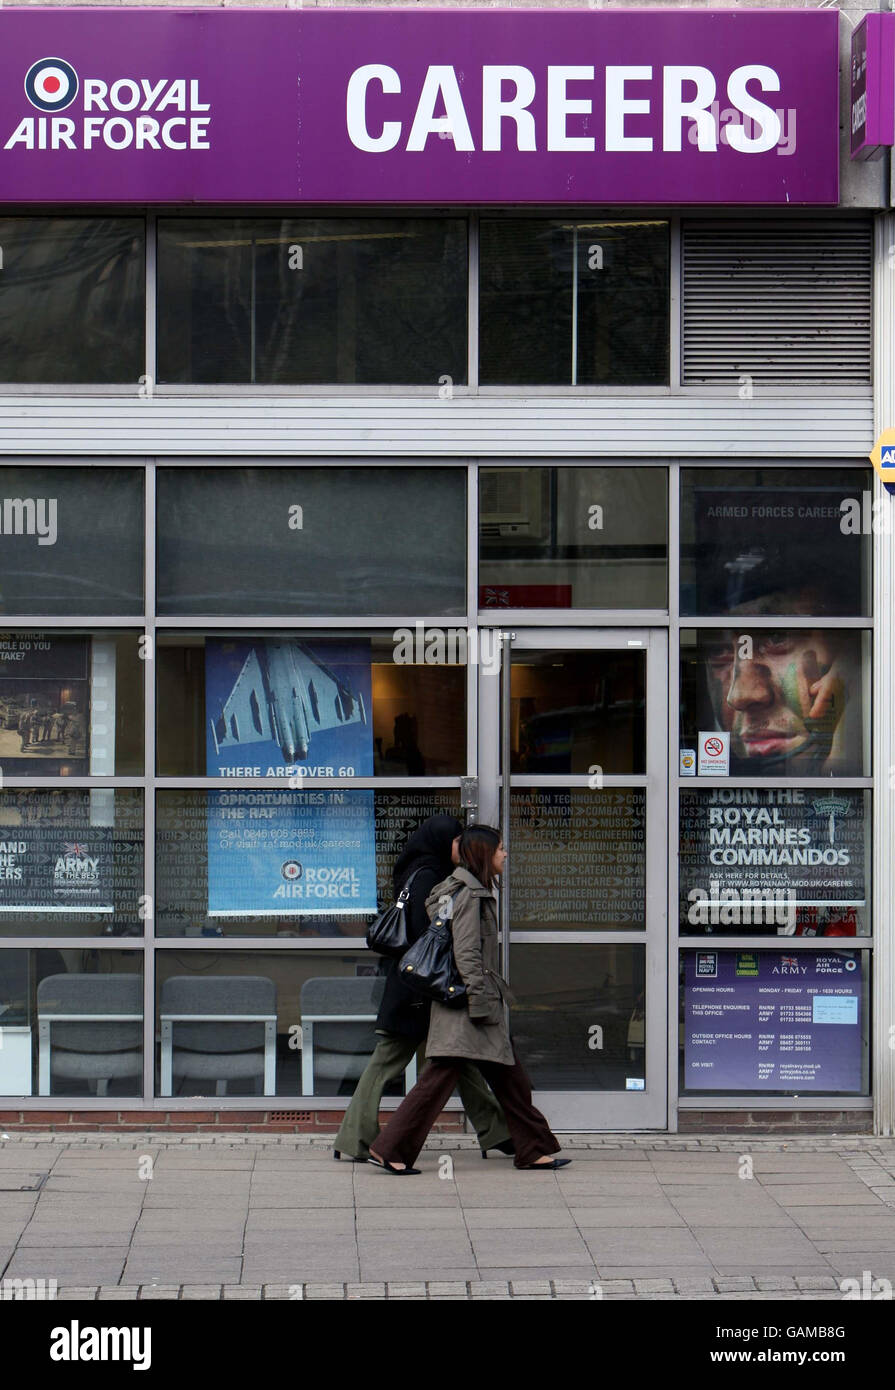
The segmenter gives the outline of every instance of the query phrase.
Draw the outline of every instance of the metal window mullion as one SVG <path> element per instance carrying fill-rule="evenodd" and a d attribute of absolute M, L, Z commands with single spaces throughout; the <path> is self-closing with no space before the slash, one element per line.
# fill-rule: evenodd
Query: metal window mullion
<path fill-rule="evenodd" d="M 157 217 L 153 212 L 146 216 L 145 231 L 145 355 L 144 369 L 150 400 L 158 379 L 157 362 L 157 269 L 158 265 L 157 252 Z"/>
<path fill-rule="evenodd" d="M 9 776 L 3 778 L 3 786 L 8 788 L 15 787 L 33 788 L 41 787 L 69 789 L 77 788 L 139 789 L 145 787 L 145 778 L 139 776 L 117 777 L 95 775 L 90 777 L 84 776 L 65 777 L 64 781 L 50 776 L 38 777 Z"/>
<path fill-rule="evenodd" d="M 670 219 L 669 312 L 669 383 L 672 390 L 681 390 L 681 353 L 682 325 L 681 308 L 683 300 L 682 289 L 681 228 L 681 220 L 679 216 L 675 216 Z"/>
<path fill-rule="evenodd" d="M 470 392 L 477 394 L 479 382 L 479 292 L 480 270 L 480 227 L 478 214 L 473 212 L 469 214 L 467 245 L 468 249 L 467 334 L 467 381 Z"/>
<path fill-rule="evenodd" d="M 318 787 L 328 790 L 426 790 L 458 787 L 462 773 L 449 776 L 409 778 L 339 777 L 311 777 L 301 784 L 301 790 Z M 156 790 L 210 790 L 214 789 L 280 791 L 287 793 L 294 789 L 289 787 L 289 779 L 285 777 L 254 776 L 241 778 L 233 777 L 200 777 L 173 776 L 155 779 Z"/>
<path fill-rule="evenodd" d="M 478 584 L 479 562 L 478 548 L 479 510 L 478 490 L 479 486 L 479 469 L 477 461 L 470 461 L 467 475 L 467 598 L 466 619 L 469 639 L 474 634 L 476 653 L 480 652 L 481 631 L 478 625 Z M 467 698 L 467 776 L 478 777 L 479 679 L 481 665 L 467 662 L 466 694 Z"/>
<path fill-rule="evenodd" d="M 146 465 L 144 568 L 145 635 L 149 640 L 150 659 L 144 660 L 144 767 L 146 775 L 144 798 L 144 861 L 143 894 L 151 912 L 144 922 L 144 1009 L 143 1102 L 150 1105 L 154 1098 L 155 1072 L 155 946 L 156 889 L 155 882 L 156 795 L 157 774 L 156 751 L 157 683 L 156 679 L 157 639 L 155 614 L 156 606 L 156 485 L 157 481 L 156 462 L 153 458 Z"/>
<path fill-rule="evenodd" d="M 578 229 L 577 225 L 573 227 L 571 306 L 571 386 L 577 386 L 578 327 Z"/>
<path fill-rule="evenodd" d="M 719 629 L 744 631 L 800 629 L 814 630 L 818 628 L 833 629 L 873 630 L 873 617 L 836 617 L 825 615 L 810 617 L 783 614 L 776 616 L 731 615 L 716 617 L 683 617 L 678 626 L 687 629 Z"/>
<path fill-rule="evenodd" d="M 499 617 L 502 622 L 511 622 L 514 628 L 541 627 L 550 626 L 552 634 L 560 633 L 565 629 L 619 628 L 644 627 L 653 628 L 667 626 L 669 620 L 666 610 L 601 610 L 589 609 L 553 610 L 533 609 L 523 610 L 482 608 L 479 612 L 478 619 L 480 623 L 492 623 Z"/>
<path fill-rule="evenodd" d="M 274 616 L 266 616 L 242 613 L 225 616 L 198 613 L 186 615 L 158 614 L 156 621 L 163 633 L 182 629 L 188 632 L 223 631 L 242 631 L 252 633 L 270 629 L 293 631 L 307 629 L 349 629 L 372 630 L 374 635 L 379 635 L 379 629 L 389 634 L 397 627 L 408 627 L 413 631 L 417 623 L 427 626 L 463 628 L 465 619 L 456 615 L 435 615 L 391 616 L 371 615 L 356 617 L 337 615 L 321 617 L 286 613 Z M 132 625 L 135 621 L 132 616 L 129 621 Z"/>
<path fill-rule="evenodd" d="M 504 979 L 510 981 L 510 954 L 509 950 L 511 881 L 512 868 L 510 859 L 511 777 L 511 714 L 512 642 L 514 635 L 511 631 L 502 631 L 500 638 L 501 663 L 500 671 L 500 825 L 504 847 L 509 853 L 501 879 L 499 900 L 500 948 L 500 968 Z"/>
<path fill-rule="evenodd" d="M 678 795 L 678 767 L 673 764 L 679 747 L 680 699 L 680 500 L 681 468 L 677 461 L 669 469 L 668 488 L 668 594 L 669 616 L 668 687 L 668 743 L 669 757 L 667 797 L 668 893 L 667 987 L 668 1003 L 667 1032 L 667 1128 L 670 1133 L 678 1133 L 679 1087 L 679 1044 L 678 1033 L 679 999 L 678 881 L 680 838 Z M 679 249 L 680 223 L 678 218 L 677 223 Z"/>
<path fill-rule="evenodd" d="M 98 617 L 90 615 L 72 616 L 50 616 L 34 615 L 16 616 L 3 614 L 0 620 L 3 630 L 32 630 L 52 633 L 54 629 L 65 628 L 126 629 L 140 630 L 142 619 L 140 612 L 122 616 Z M 33 462 L 45 462 L 41 459 Z"/>

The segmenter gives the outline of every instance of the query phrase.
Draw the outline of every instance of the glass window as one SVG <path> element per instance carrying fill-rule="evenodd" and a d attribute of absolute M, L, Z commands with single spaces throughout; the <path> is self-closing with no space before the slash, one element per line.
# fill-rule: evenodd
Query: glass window
<path fill-rule="evenodd" d="M 881 523 L 872 510 L 872 470 L 861 468 L 782 469 L 774 467 L 736 469 L 683 469 L 681 475 L 681 613 L 688 615 L 768 615 L 865 616 L 871 612 L 871 536 Z"/>
<path fill-rule="evenodd" d="M 679 858 L 680 930 L 682 935 L 712 934 L 841 937 L 870 934 L 871 792 L 838 788 L 832 790 L 721 787 L 681 789 Z"/>
<path fill-rule="evenodd" d="M 667 608 L 667 475 L 664 469 L 613 467 L 524 467 L 480 468 L 479 473 L 479 602 L 481 608 Z"/>
<path fill-rule="evenodd" d="M 91 217 L 0 217 L 2 269 L 0 276 L 0 381 L 10 383 L 133 384 L 135 393 L 145 368 L 144 222 L 137 218 Z"/>
<path fill-rule="evenodd" d="M 143 793 L 138 790 L 5 788 L 0 794 L 0 934 L 11 936 L 139 936 L 143 934 Z"/>
<path fill-rule="evenodd" d="M 101 616 L 143 612 L 144 472 L 139 468 L 51 467 L 30 463 L 26 466 L 0 467 L 0 603 L 7 614 L 78 615 Z"/>
<path fill-rule="evenodd" d="M 786 951 L 687 950 L 681 953 L 680 986 L 681 1010 L 680 1041 L 681 1091 L 685 1094 L 758 1094 L 792 1096 L 816 1094 L 869 1095 L 870 952 L 858 950 L 792 950 Z"/>
<path fill-rule="evenodd" d="M 461 615 L 466 613 L 466 470 L 454 468 L 231 467 L 158 470 L 158 610 L 160 614 L 402 615 L 407 613 Z"/>
<path fill-rule="evenodd" d="M 544 652 L 516 650 L 512 653 L 511 684 L 511 769 L 513 773 L 623 774 L 645 772 L 645 699 L 646 657 L 644 651 L 561 650 L 557 647 Z"/>
<path fill-rule="evenodd" d="M 869 706 L 870 634 L 840 629 L 749 628 L 745 622 L 740 629 L 681 629 L 681 746 L 693 754 L 708 731 L 729 734 L 730 776 L 869 776 Z"/>
<path fill-rule="evenodd" d="M 351 1096 L 376 1044 L 375 1021 L 384 985 L 377 958 L 348 946 L 343 950 L 285 952 L 161 951 L 156 954 L 159 1048 L 157 1092 L 160 1096 L 270 1095 Z M 403 1094 L 402 1082 L 390 1086 L 385 1094 Z"/>
<path fill-rule="evenodd" d="M 5 775 L 17 777 L 143 775 L 143 663 L 140 658 L 142 633 L 102 630 L 87 635 L 67 632 L 0 632 L 0 757 Z"/>
<path fill-rule="evenodd" d="M 298 219 L 166 219 L 159 222 L 158 336 L 160 381 L 182 383 L 260 383 L 431 384 L 436 390 L 441 377 L 465 383 L 467 372 L 467 232 L 463 219 L 383 218 Z"/>
<path fill-rule="evenodd" d="M 143 951 L 99 951 L 79 949 L 28 949 L 2 947 L 0 951 L 0 1025 L 3 1031 L 0 1052 L 0 1096 L 133 1096 L 142 1093 Z"/>
<path fill-rule="evenodd" d="M 452 790 L 424 792 L 353 790 L 216 790 L 164 790 L 157 793 L 157 932 L 165 936 L 364 937 L 367 925 L 380 907 L 392 900 L 391 870 L 411 831 L 428 816 L 441 813 L 459 815 L 458 794 Z"/>
<path fill-rule="evenodd" d="M 663 221 L 570 223 L 532 219 L 482 220 L 480 239 L 480 382 L 489 385 L 596 385 L 665 383 L 668 378 L 669 324 L 669 225 Z"/>
<path fill-rule="evenodd" d="M 512 1011 L 512 1031 L 535 1089 L 550 1091 L 623 1091 L 643 1088 L 645 1072 L 645 948 L 641 945 L 560 945 L 514 944 L 512 988 L 517 1001 Z M 593 1047 L 594 1037 L 600 1037 L 601 1047 Z M 627 1085 L 637 1079 L 640 1086 Z"/>
<path fill-rule="evenodd" d="M 158 634 L 158 758 L 160 775 L 305 777 L 428 776 L 463 775 L 466 763 L 466 651 L 462 641 L 428 654 L 413 628 L 395 630 L 400 634 L 353 631 L 336 635 L 315 630 L 248 634 Z"/>
<path fill-rule="evenodd" d="M 646 923 L 645 855 L 646 797 L 644 789 L 542 789 L 511 792 L 511 926 L 514 931 L 645 930 Z"/>

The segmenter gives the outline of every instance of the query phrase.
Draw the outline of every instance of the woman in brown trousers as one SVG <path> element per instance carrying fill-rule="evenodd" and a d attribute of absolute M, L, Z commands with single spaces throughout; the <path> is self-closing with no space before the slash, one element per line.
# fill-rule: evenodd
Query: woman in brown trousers
<path fill-rule="evenodd" d="M 418 1081 L 371 1146 L 369 1161 L 399 1176 L 420 1173 L 413 1165 L 431 1128 L 455 1088 L 463 1061 L 474 1061 L 502 1105 L 515 1150 L 514 1166 L 525 1169 L 556 1169 L 571 1161 L 552 1157 L 560 1148 L 543 1115 L 531 1104 L 531 1085 L 510 1040 L 506 1004 L 513 1001 L 508 986 L 498 973 L 498 927 L 493 885 L 507 858 L 499 832 L 490 826 L 469 826 L 462 835 L 459 850 L 460 864 L 450 877 L 435 886 L 425 903 L 430 919 L 451 900 L 454 959 L 467 991 L 465 1006 L 458 1009 L 432 1003 L 426 1050 L 428 1061 Z"/>

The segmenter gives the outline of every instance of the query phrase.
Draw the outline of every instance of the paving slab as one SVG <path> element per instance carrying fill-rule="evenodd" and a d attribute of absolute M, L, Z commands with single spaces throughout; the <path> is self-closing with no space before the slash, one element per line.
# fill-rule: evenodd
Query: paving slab
<path fill-rule="evenodd" d="M 570 1136 L 565 1153 L 577 1160 L 570 1168 L 533 1177 L 502 1161 L 482 1164 L 473 1136 L 435 1135 L 421 1157 L 422 1176 L 402 1184 L 366 1165 L 334 1164 L 326 1135 L 84 1135 L 14 1137 L 0 1146 L 0 1188 L 44 1171 L 51 1175 L 36 1193 L 3 1192 L 0 1219 L 0 1272 L 8 1277 L 58 1278 L 66 1297 L 81 1287 L 122 1302 L 144 1283 L 152 1296 L 194 1301 L 224 1298 L 453 1300 L 484 1299 L 789 1299 L 841 1299 L 840 1282 L 870 1271 L 874 1279 L 895 1281 L 895 1142 L 862 1137 L 680 1136 Z M 148 1153 L 154 1160 L 152 1179 L 138 1178 L 138 1160 Z M 452 1157 L 453 1179 L 440 1179 L 438 1159 L 447 1152 Z M 752 1180 L 738 1177 L 745 1154 L 752 1158 Z"/>

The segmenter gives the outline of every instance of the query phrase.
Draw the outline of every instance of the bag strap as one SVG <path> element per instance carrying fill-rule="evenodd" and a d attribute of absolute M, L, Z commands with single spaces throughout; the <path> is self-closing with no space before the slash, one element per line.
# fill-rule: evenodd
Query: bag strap
<path fill-rule="evenodd" d="M 420 866 L 411 873 L 405 882 L 396 899 L 396 903 L 403 906 L 409 898 L 410 890 L 415 877 L 419 874 L 424 866 Z"/>

